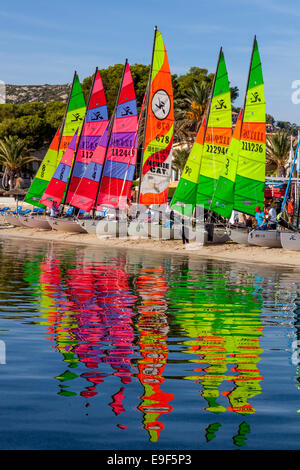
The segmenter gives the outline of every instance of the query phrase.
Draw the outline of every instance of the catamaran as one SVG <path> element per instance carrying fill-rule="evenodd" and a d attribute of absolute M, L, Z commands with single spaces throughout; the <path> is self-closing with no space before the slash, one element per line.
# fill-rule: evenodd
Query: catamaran
<path fill-rule="evenodd" d="M 205 115 L 203 119 L 194 144 L 171 202 L 171 209 L 187 217 L 191 217 L 195 214 L 196 206 L 202 206 L 205 210 L 210 210 L 213 197 L 219 177 L 222 168 L 227 154 L 227 150 L 232 136 L 232 121 L 231 96 L 228 77 L 223 50 L 221 48 L 219 54 L 217 66 L 208 107 Z M 224 227 L 219 227 L 214 224 L 208 224 L 203 236 L 204 243 L 211 241 L 215 243 L 222 243 L 228 240 L 229 238 Z M 208 230 L 213 229 L 213 233 L 208 234 Z M 190 236 L 194 231 L 190 230 Z M 203 231 L 202 227 L 197 229 Z"/>
<path fill-rule="evenodd" d="M 228 219 L 234 210 L 252 216 L 256 215 L 255 209 L 258 205 L 263 210 L 264 202 L 265 172 L 266 160 L 266 122 L 264 88 L 262 70 L 257 41 L 255 36 L 252 50 L 244 104 L 239 117 L 231 144 L 212 200 L 211 209 L 222 216 Z M 246 244 L 251 243 L 249 236 L 249 230 L 243 226 L 242 228 L 231 226 L 227 232 L 233 241 Z M 252 232 L 256 239 L 260 237 L 261 231 Z"/>
<path fill-rule="evenodd" d="M 80 195 L 76 192 L 70 203 L 79 208 L 93 211 L 93 217 L 77 221 L 89 233 L 97 232 L 98 236 L 121 236 L 120 228 L 124 226 L 119 219 L 119 213 L 125 213 L 126 204 L 130 198 L 137 157 L 137 139 L 139 123 L 134 85 L 129 64 L 126 58 L 115 108 L 110 125 L 106 129 L 105 134 L 87 168 L 79 187 Z M 100 220 L 95 217 L 96 210 L 105 214 L 108 209 L 113 210 L 113 219 L 104 218 Z M 125 220 L 125 227 L 123 235 L 127 236 L 127 225 Z"/>
<path fill-rule="evenodd" d="M 172 158 L 171 151 L 173 142 L 174 124 L 173 97 L 172 83 L 170 70 L 166 48 L 159 30 L 155 26 L 151 65 L 146 97 L 145 124 L 142 149 L 142 156 L 140 170 L 138 197 L 138 204 L 145 208 L 145 214 L 147 207 L 151 206 L 153 210 L 165 210 L 167 201 L 171 170 L 171 162 Z M 132 236 L 159 237 L 159 226 L 154 224 L 148 224 L 146 219 L 142 220 L 139 219 L 131 221 L 128 227 L 128 234 Z"/>
<path fill-rule="evenodd" d="M 61 127 L 57 131 L 44 158 L 34 179 L 25 197 L 25 202 L 42 209 L 46 209 L 46 205 L 42 204 L 41 200 L 51 180 L 58 165 L 74 134 L 77 128 L 80 132 L 83 123 L 83 119 L 86 109 L 85 100 L 77 72 L 75 71 L 72 84 L 69 95 L 65 113 Z M 35 214 L 33 215 L 22 216 L 23 224 L 29 227 L 33 227 L 47 229 L 51 229 L 51 225 L 45 216 Z"/>
<path fill-rule="evenodd" d="M 78 206 L 76 203 L 77 199 L 76 192 L 80 185 L 83 176 L 96 150 L 100 140 L 106 130 L 108 122 L 108 115 L 107 106 L 104 89 L 100 73 L 96 68 L 91 88 L 86 111 L 81 129 L 78 145 L 75 146 L 74 153 L 70 162 L 70 169 L 64 191 L 61 201 L 56 203 L 62 203 L 63 209 L 66 204 L 74 206 L 68 210 L 73 213 L 74 207 Z M 47 218 L 53 229 L 61 231 L 82 232 L 87 232 L 79 223 L 78 218 L 72 217 L 67 217 Z"/>

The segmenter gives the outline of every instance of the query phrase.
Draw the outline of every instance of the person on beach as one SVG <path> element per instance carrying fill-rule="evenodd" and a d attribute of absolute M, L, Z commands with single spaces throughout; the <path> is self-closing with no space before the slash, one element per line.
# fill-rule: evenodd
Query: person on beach
<path fill-rule="evenodd" d="M 258 206 L 255 208 L 256 216 L 255 214 L 256 222 L 256 230 L 265 230 L 267 229 L 267 225 L 266 218 L 264 211 L 261 210 L 260 206 Z"/>
<path fill-rule="evenodd" d="M 288 216 L 288 220 L 291 225 L 293 223 L 294 209 L 294 199 L 293 197 L 289 200 L 287 208 Z"/>
<path fill-rule="evenodd" d="M 268 211 L 267 215 L 268 225 L 268 229 L 271 230 L 276 230 L 277 224 L 277 214 L 273 204 L 268 204 L 267 207 Z"/>
<path fill-rule="evenodd" d="M 51 207 L 50 213 L 50 217 L 57 217 L 58 212 L 59 210 L 57 206 L 57 204 L 54 200 L 53 203 Z"/>

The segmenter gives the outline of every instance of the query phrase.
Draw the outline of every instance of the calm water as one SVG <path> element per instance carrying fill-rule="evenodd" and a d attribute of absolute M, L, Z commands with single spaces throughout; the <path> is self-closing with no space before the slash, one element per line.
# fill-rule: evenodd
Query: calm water
<path fill-rule="evenodd" d="M 94 247 L 60 245 L 44 242 L 0 240 L 0 357 L 4 361 L 4 343 L 6 347 L 6 364 L 0 364 L 0 449 L 242 449 L 300 449 L 300 390 L 298 344 L 300 321 L 300 274 L 291 270 L 280 270 L 203 260 L 192 260 L 185 257 L 107 249 L 103 251 Z"/>

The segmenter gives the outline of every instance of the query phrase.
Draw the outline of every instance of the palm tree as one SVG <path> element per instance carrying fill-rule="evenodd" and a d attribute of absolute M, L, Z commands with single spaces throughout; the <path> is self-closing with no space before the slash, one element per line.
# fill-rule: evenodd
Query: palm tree
<path fill-rule="evenodd" d="M 9 180 L 10 189 L 14 189 L 14 183 L 16 175 L 18 175 L 23 167 L 32 162 L 39 160 L 35 157 L 31 156 L 25 156 L 24 154 L 26 143 L 22 140 L 15 136 L 4 137 L 4 138 L 0 140 L 0 165 L 4 167 L 4 172 L 2 180 L 2 185 L 5 186 L 7 185 L 7 180 Z"/>
<path fill-rule="evenodd" d="M 277 171 L 277 176 L 286 177 L 286 165 L 288 160 L 290 148 L 290 137 L 288 133 L 279 131 L 275 134 L 271 135 L 267 138 L 266 147 L 266 161 L 268 166 L 273 169 Z"/>
<path fill-rule="evenodd" d="M 181 149 L 177 149 L 173 151 L 172 156 L 172 169 L 180 173 L 178 174 L 182 174 L 185 164 L 188 158 L 190 152 L 188 148 L 185 148 Z"/>

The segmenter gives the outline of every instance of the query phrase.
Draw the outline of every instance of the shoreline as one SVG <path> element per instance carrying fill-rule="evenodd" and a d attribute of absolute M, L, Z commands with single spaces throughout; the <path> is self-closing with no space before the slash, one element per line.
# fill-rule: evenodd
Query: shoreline
<path fill-rule="evenodd" d="M 192 242 L 184 246 L 181 240 L 167 240 L 136 238 L 104 238 L 98 239 L 95 234 L 60 232 L 53 230 L 45 230 L 33 228 L 21 227 L 14 227 L 12 228 L 1 228 L 0 233 L 0 238 L 29 239 L 62 243 L 77 245 L 82 245 L 100 247 L 126 249 L 131 249 L 159 254 L 171 254 L 196 258 L 206 258 L 229 262 L 237 263 L 261 265 L 280 268 L 289 268 L 300 269 L 300 252 L 282 250 L 282 248 L 270 248 L 255 246 L 249 246 L 237 244 L 233 242 L 227 242 L 223 244 L 207 245 L 194 249 Z"/>

